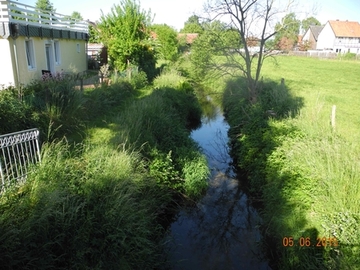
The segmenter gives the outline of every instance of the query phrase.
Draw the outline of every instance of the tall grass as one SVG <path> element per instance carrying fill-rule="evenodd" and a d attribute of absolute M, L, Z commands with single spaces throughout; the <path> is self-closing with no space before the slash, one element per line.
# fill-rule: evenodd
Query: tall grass
<path fill-rule="evenodd" d="M 261 212 L 264 221 L 263 230 L 266 237 L 272 239 L 276 248 L 269 247 L 279 259 L 276 267 L 283 269 L 359 269 L 359 257 L 360 233 L 357 224 L 360 218 L 360 186 L 357 181 L 360 177 L 359 163 L 360 151 L 358 140 L 359 125 L 357 120 L 359 100 L 355 98 L 359 81 L 355 75 L 360 71 L 360 66 L 355 62 L 349 62 L 291 57 L 279 57 L 277 66 L 268 63 L 264 66 L 263 75 L 279 83 L 281 78 L 285 78 L 285 88 L 267 84 L 271 87 L 260 94 L 258 105 L 250 106 L 243 103 L 247 96 L 241 95 L 241 85 L 228 83 L 223 97 L 228 120 L 231 126 L 230 135 L 233 140 L 233 152 L 240 167 L 247 172 L 252 191 L 263 199 L 263 208 Z M 340 246 L 328 243 L 323 248 L 307 247 L 282 247 L 282 237 L 291 237 L 295 240 L 309 236 L 314 245 L 319 238 L 336 238 Z M 330 126 L 330 113 L 332 104 L 337 105 L 336 128 Z"/>
<path fill-rule="evenodd" d="M 0 220 L 1 234 L 0 248 L 1 252 L 0 263 L 4 269 L 20 268 L 25 269 L 67 269 L 71 268 L 112 269 L 143 269 L 152 268 L 159 264 L 160 244 L 159 239 L 161 230 L 156 223 L 156 214 L 159 205 L 168 199 L 159 192 L 155 182 L 142 173 L 145 170 L 137 152 L 127 152 L 125 148 L 111 149 L 106 147 L 78 145 L 73 155 L 67 143 L 59 142 L 45 147 L 42 152 L 42 162 L 34 174 L 30 175 L 25 185 L 16 191 L 6 193 L 0 199 L 1 216 Z"/>

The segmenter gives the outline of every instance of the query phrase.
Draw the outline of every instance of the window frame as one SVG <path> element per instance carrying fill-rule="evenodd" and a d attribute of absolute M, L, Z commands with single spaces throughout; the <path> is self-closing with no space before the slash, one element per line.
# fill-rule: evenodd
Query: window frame
<path fill-rule="evenodd" d="M 35 70 L 36 68 L 35 54 L 34 49 L 34 43 L 32 39 L 26 39 L 25 42 L 25 55 L 27 63 L 28 70 Z"/>
<path fill-rule="evenodd" d="M 54 48 L 54 53 L 55 65 L 59 66 L 60 64 L 61 66 L 61 58 L 60 41 L 58 40 L 54 40 L 53 46 Z"/>

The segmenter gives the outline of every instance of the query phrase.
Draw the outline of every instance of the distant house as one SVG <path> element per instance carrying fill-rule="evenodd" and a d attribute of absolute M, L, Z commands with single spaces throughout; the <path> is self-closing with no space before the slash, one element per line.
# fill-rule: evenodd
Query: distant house
<path fill-rule="evenodd" d="M 70 72 L 81 72 L 87 70 L 87 63 L 86 46 L 88 38 L 88 26 L 87 22 L 72 19 L 68 16 L 55 13 L 51 14 L 42 13 L 34 7 L 14 1 L 0 1 L 0 49 L 1 55 L 0 78 L 0 85 L 8 86 L 11 85 L 19 86 L 28 84 L 34 79 L 40 79 L 43 73 Z"/>
<path fill-rule="evenodd" d="M 311 50 L 315 50 L 317 46 L 317 44 L 318 38 L 320 33 L 324 27 L 325 26 L 310 26 L 305 33 L 302 38 L 302 43 L 307 43 L 307 49 Z"/>
<path fill-rule="evenodd" d="M 87 47 L 88 63 L 88 67 L 92 69 L 96 69 L 100 66 L 109 62 L 108 61 L 107 47 L 100 43 L 89 43 Z"/>
<path fill-rule="evenodd" d="M 184 39 L 186 43 L 186 44 L 191 45 L 194 41 L 199 35 L 198 33 L 182 33 L 178 34 L 178 40 L 182 40 Z"/>
<path fill-rule="evenodd" d="M 349 21 L 329 20 L 325 25 L 321 32 L 319 33 L 316 48 L 318 50 L 331 50 L 337 53 L 348 53 L 346 52 L 355 53 L 360 53 L 360 23 L 353 21 Z"/>

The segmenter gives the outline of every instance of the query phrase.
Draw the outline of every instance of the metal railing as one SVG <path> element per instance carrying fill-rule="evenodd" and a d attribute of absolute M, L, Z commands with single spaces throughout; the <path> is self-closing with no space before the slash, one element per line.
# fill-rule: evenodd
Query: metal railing
<path fill-rule="evenodd" d="M 81 32 L 88 33 L 88 23 L 82 20 L 74 19 L 69 16 L 57 13 L 45 13 L 41 11 L 35 7 L 24 4 L 14 1 L 7 0 L 9 1 L 0 1 L 0 23 L 5 22 L 24 24 L 30 25 L 37 26 L 47 27 L 55 29 L 61 29 L 72 30 Z"/>
<path fill-rule="evenodd" d="M 6 134 L 0 136 L 0 163 L 1 185 L 1 191 L 5 190 L 5 188 L 11 185 L 25 180 L 31 165 L 40 162 L 39 133 L 38 129 L 34 128 L 18 132 Z"/>

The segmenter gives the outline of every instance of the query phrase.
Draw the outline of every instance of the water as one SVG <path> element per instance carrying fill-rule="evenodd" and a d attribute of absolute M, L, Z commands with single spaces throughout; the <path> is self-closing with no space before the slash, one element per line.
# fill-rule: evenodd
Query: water
<path fill-rule="evenodd" d="M 192 132 L 191 136 L 202 148 L 207 157 L 211 172 L 211 176 L 209 180 L 209 187 L 205 196 L 197 203 L 195 207 L 185 208 L 179 211 L 175 220 L 170 226 L 167 234 L 168 239 L 169 259 L 172 265 L 171 269 L 228 269 L 270 269 L 267 261 L 262 258 L 263 256 L 259 246 L 261 236 L 258 228 L 261 221 L 255 209 L 250 205 L 246 195 L 241 188 L 241 183 L 236 177 L 231 166 L 231 159 L 229 155 L 227 131 L 229 127 L 218 107 L 212 118 L 204 118 L 200 128 Z"/>

